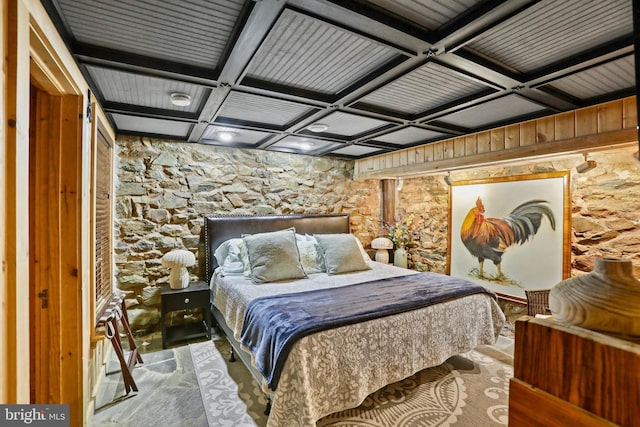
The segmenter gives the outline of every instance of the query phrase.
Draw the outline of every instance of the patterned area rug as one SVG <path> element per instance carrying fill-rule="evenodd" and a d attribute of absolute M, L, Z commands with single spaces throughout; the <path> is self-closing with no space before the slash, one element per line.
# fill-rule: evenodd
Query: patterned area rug
<path fill-rule="evenodd" d="M 266 400 L 258 385 L 253 379 L 240 360 L 232 363 L 227 361 L 231 348 L 224 337 L 214 337 L 214 341 L 207 341 L 189 344 L 199 386 L 209 426 L 249 427 L 260 426 L 266 426 L 267 418 L 264 412 L 266 405 Z"/>
<path fill-rule="evenodd" d="M 482 346 L 473 351 L 450 358 L 442 365 L 424 370 L 402 381 L 389 385 L 367 397 L 360 407 L 329 415 L 318 422 L 318 427 L 337 426 L 379 427 L 492 426 L 507 425 L 508 393 L 508 383 L 513 374 L 513 359 L 508 350 L 513 341 L 502 336 L 495 346 Z M 230 348 L 224 337 L 211 342 L 191 344 L 190 348 L 210 426 L 266 426 L 266 417 L 263 413 L 266 402 L 257 385 L 240 361 L 229 363 L 226 359 Z"/>

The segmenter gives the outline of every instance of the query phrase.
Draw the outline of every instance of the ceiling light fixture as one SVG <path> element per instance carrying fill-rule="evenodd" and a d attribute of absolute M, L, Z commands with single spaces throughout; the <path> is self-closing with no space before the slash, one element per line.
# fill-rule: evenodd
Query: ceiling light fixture
<path fill-rule="evenodd" d="M 330 127 L 326 124 L 322 123 L 315 123 L 308 126 L 307 125 L 307 130 L 308 130 L 315 133 L 319 133 L 327 131 Z"/>
<path fill-rule="evenodd" d="M 191 103 L 191 96 L 185 93 L 175 92 L 170 94 L 172 104 L 176 105 L 177 106 L 189 106 Z"/>
<path fill-rule="evenodd" d="M 401 191 L 403 187 L 403 178 L 399 177 L 398 177 L 396 181 L 396 189 L 397 191 Z"/>
<path fill-rule="evenodd" d="M 233 140 L 237 135 L 237 133 L 232 131 L 220 131 L 216 133 L 217 138 L 221 141 L 224 142 L 229 142 Z"/>
<path fill-rule="evenodd" d="M 585 161 L 577 166 L 576 167 L 576 171 L 579 173 L 584 173 L 590 170 L 595 168 L 597 166 L 597 162 L 594 160 L 588 160 L 588 153 L 585 153 L 584 156 Z"/>
<path fill-rule="evenodd" d="M 300 149 L 306 151 L 310 150 L 314 147 L 314 143 L 311 141 L 305 140 L 299 143 L 299 145 Z"/>

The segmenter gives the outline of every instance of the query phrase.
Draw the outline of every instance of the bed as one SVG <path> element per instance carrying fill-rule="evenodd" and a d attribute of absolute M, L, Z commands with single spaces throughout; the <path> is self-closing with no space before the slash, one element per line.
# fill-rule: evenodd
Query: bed
<path fill-rule="evenodd" d="M 288 346 L 281 363 L 277 376 L 265 373 L 260 350 L 247 344 L 247 337 L 254 322 L 250 317 L 258 303 L 284 297 L 290 307 L 289 297 L 299 302 L 321 298 L 320 292 L 332 292 L 341 300 L 340 292 L 362 292 L 368 298 L 375 293 L 364 287 L 382 282 L 391 289 L 387 283 L 429 281 L 433 289 L 443 288 L 436 283 L 448 280 L 449 276 L 416 272 L 365 259 L 366 269 L 343 272 L 313 272 L 297 280 L 269 281 L 257 284 L 248 279 L 246 265 L 236 274 L 222 272 L 231 271 L 225 261 L 224 269 L 218 264 L 221 248 L 227 248 L 230 241 L 244 236 L 245 252 L 253 247 L 256 238 L 275 232 L 288 236 L 284 231 L 292 229 L 297 239 L 313 240 L 321 253 L 325 250 L 327 269 L 333 269 L 326 243 L 335 244 L 333 238 L 339 238 L 343 247 L 350 237 L 349 214 L 329 214 L 325 215 L 251 216 L 206 216 L 204 224 L 205 256 L 205 271 L 213 293 L 213 316 L 231 344 L 235 355 L 239 357 L 262 387 L 270 402 L 269 427 L 315 426 L 317 420 L 332 413 L 358 406 L 368 395 L 384 386 L 408 377 L 423 369 L 441 364 L 449 357 L 472 349 L 479 345 L 494 343 L 504 323 L 504 316 L 491 292 L 474 292 L 457 298 L 444 298 L 441 302 L 423 307 L 389 312 L 382 317 L 366 317 L 359 321 L 341 323 L 301 335 L 298 340 L 286 340 Z M 258 258 L 252 251 L 251 275 L 262 270 L 252 262 Z M 278 275 L 288 267 L 274 269 Z M 302 255 L 300 240 L 295 240 Z M 257 273 L 250 278 L 260 281 Z"/>

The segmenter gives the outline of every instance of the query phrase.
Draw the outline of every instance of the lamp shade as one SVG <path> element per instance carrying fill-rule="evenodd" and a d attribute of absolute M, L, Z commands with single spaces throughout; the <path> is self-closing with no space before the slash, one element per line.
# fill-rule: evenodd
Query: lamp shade
<path fill-rule="evenodd" d="M 195 257 L 193 253 L 186 250 L 182 250 L 178 249 L 169 252 L 164 255 L 162 259 L 162 265 L 165 267 L 189 267 L 195 264 Z"/>
<path fill-rule="evenodd" d="M 391 249 L 393 248 L 393 244 L 391 240 L 387 238 L 383 237 L 381 237 L 374 239 L 371 243 L 371 247 L 374 249 Z"/>

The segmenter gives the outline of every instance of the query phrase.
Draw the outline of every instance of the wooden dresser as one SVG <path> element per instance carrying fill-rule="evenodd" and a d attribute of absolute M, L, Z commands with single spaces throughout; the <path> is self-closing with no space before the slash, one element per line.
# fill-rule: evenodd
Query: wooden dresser
<path fill-rule="evenodd" d="M 509 403 L 509 425 L 513 427 L 526 426 L 605 426 L 609 425 L 640 426 L 640 344 L 574 326 L 564 325 L 551 319 L 524 317 L 516 321 L 516 332 L 514 358 L 514 377 L 510 380 Z"/>

